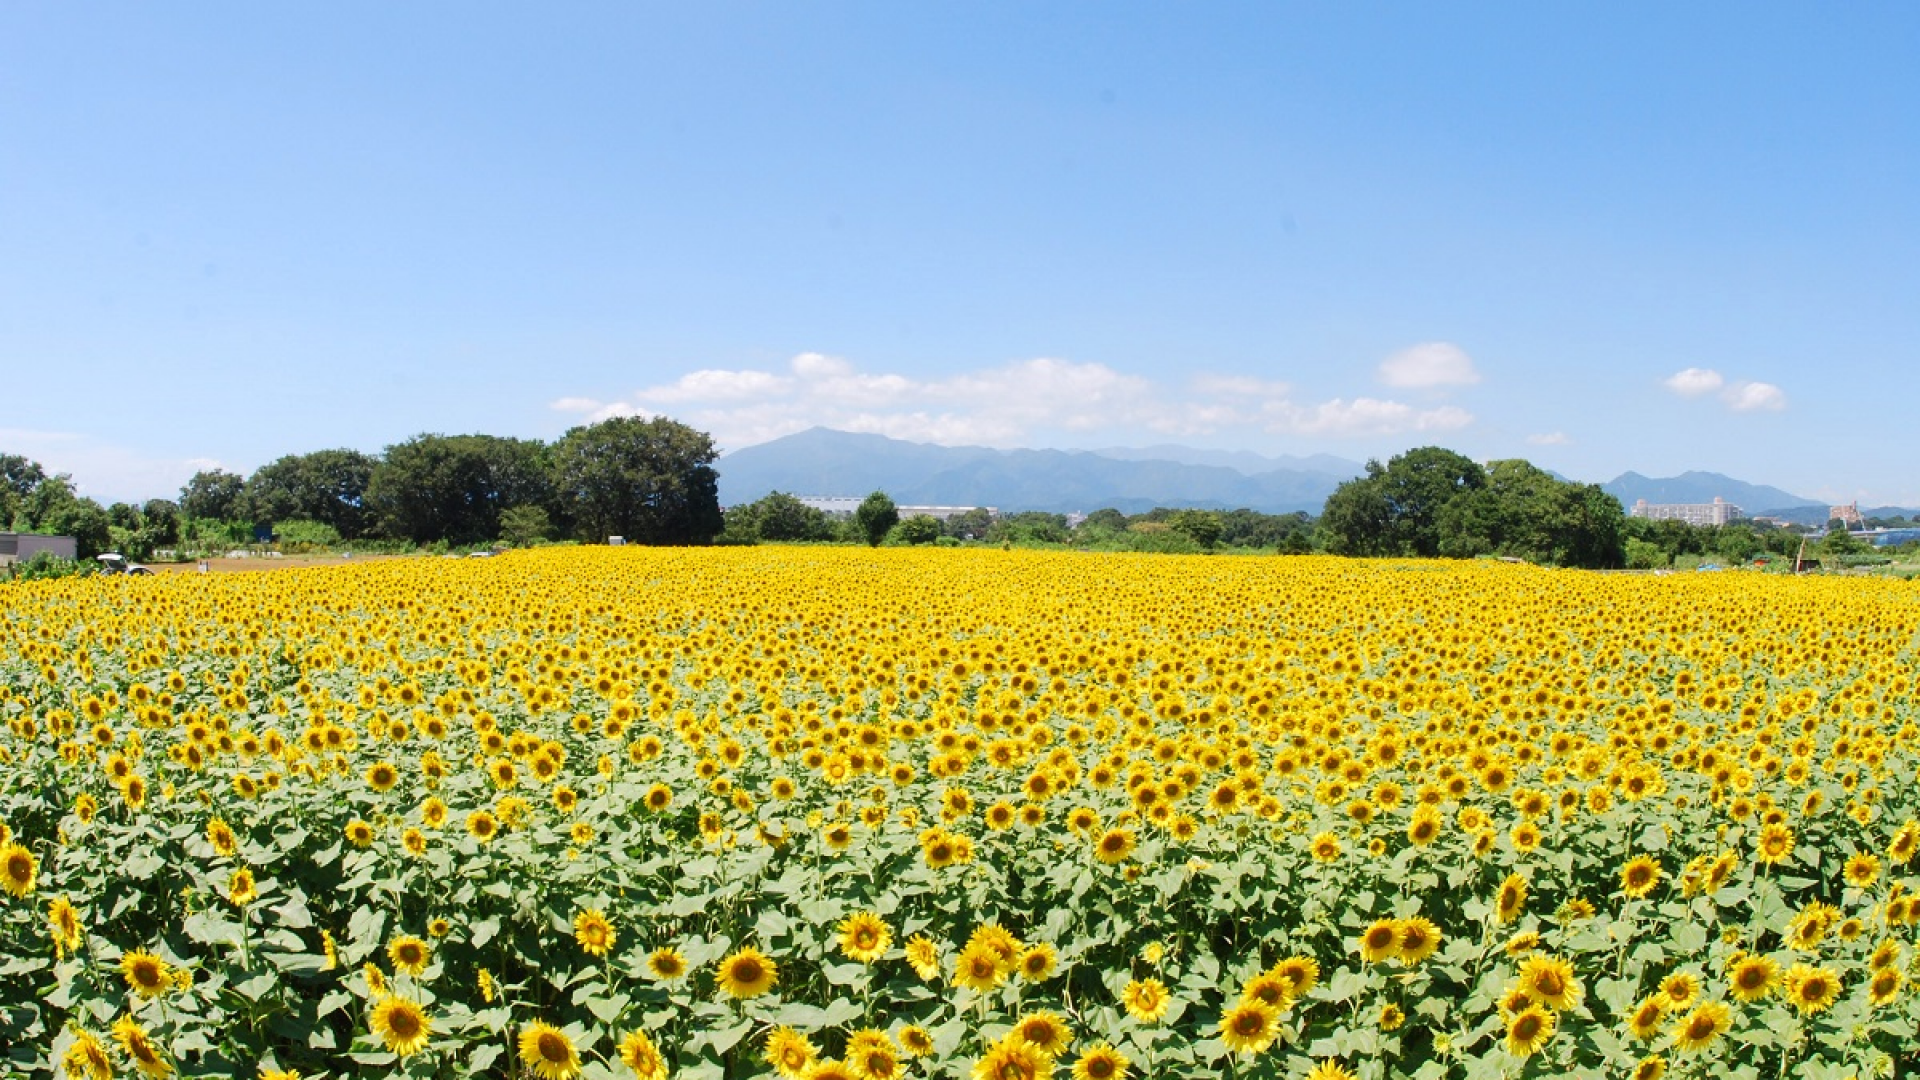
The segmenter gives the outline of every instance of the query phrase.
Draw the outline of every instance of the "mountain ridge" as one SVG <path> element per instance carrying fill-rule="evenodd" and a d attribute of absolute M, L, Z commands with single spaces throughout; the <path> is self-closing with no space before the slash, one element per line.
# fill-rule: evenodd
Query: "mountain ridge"
<path fill-rule="evenodd" d="M 1269 513 L 1321 512 L 1326 498 L 1343 482 L 1365 472 L 1362 464 L 1328 454 L 1268 456 L 1252 452 L 1201 449 L 1170 444 L 1095 450 L 1000 449 L 978 446 L 945 446 L 817 427 L 727 453 L 716 462 L 722 505 L 747 504 L 775 490 L 797 495 L 860 495 L 880 489 L 903 505 L 983 505 L 1004 511 L 1088 512 L 1107 507 L 1134 514 L 1154 508 L 1251 509 Z M 1718 495 L 1752 516 L 1777 511 L 1797 518 L 1825 510 L 1827 503 L 1698 469 L 1670 477 L 1649 477 L 1630 471 L 1599 485 L 1629 510 L 1639 498 L 1658 503 L 1706 503 Z"/>

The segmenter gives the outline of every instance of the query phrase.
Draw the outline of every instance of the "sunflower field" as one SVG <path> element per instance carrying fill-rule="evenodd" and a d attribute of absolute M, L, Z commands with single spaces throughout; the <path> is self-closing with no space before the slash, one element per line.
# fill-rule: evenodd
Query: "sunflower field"
<path fill-rule="evenodd" d="M 1856 1077 L 1912 1075 L 1919 1064 L 1920 734 L 1913 707 L 1920 591 L 1897 581 L 1748 575 L 1604 576 L 1494 564 L 933 550 L 569 548 L 477 560 L 400 559 L 343 569 L 54 581 L 0 587 L 0 1076 L 425 1077 L 1112 1080 L 1123 1077 Z"/>

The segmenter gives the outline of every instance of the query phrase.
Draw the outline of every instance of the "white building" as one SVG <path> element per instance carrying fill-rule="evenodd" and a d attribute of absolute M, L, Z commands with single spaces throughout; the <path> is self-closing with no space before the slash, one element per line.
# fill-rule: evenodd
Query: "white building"
<path fill-rule="evenodd" d="M 1744 519 L 1741 508 L 1716 496 L 1711 503 L 1691 504 L 1653 504 L 1644 499 L 1637 500 L 1628 516 L 1653 520 L 1678 520 L 1699 526 L 1720 526 Z"/>

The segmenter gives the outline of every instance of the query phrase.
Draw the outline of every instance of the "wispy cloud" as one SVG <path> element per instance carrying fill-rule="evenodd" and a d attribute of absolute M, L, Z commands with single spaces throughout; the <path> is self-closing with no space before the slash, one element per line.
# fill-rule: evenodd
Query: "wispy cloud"
<path fill-rule="evenodd" d="M 38 462 L 51 474 L 70 474 L 81 494 L 105 501 L 143 501 L 154 498 L 177 498 L 179 491 L 195 472 L 224 467 L 221 462 L 208 458 L 155 458 L 85 434 L 0 428 L 0 451 L 22 455 Z"/>
<path fill-rule="evenodd" d="M 1531 434 L 1527 436 L 1525 441 L 1531 445 L 1546 446 L 1568 445 L 1573 441 L 1565 432 L 1559 431 L 1555 432 Z"/>
<path fill-rule="evenodd" d="M 1124 373 L 1099 363 L 1037 358 L 930 379 L 863 370 L 844 358 L 803 352 L 781 370 L 703 369 L 611 401 L 575 396 L 553 401 L 551 407 L 591 422 L 615 416 L 669 414 L 712 433 L 723 448 L 738 448 L 819 426 L 946 444 L 1022 445 L 1050 435 L 1143 432 L 1172 437 L 1208 435 L 1235 430 L 1330 437 L 1357 437 L 1458 430 L 1475 418 L 1457 405 L 1423 409 L 1403 402 L 1365 397 L 1310 403 L 1296 402 L 1287 382 L 1255 377 L 1199 374 L 1175 384 Z"/>
<path fill-rule="evenodd" d="M 1712 369 L 1686 368 L 1661 381 L 1670 392 L 1691 399 L 1715 394 L 1724 406 L 1733 412 L 1781 411 L 1787 407 L 1787 395 L 1778 385 L 1764 382 L 1741 380 L 1729 382 L 1721 373 Z"/>
<path fill-rule="evenodd" d="M 1420 389 L 1477 384 L 1482 380 L 1470 356 L 1458 346 L 1443 341 L 1416 345 L 1390 355 L 1378 366 L 1377 377 L 1382 384 L 1397 388 Z"/>

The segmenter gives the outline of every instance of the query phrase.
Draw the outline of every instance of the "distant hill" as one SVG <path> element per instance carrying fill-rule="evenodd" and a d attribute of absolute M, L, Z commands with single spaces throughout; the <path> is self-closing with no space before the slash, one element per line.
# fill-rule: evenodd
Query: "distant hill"
<path fill-rule="evenodd" d="M 1765 514 L 1770 511 L 1809 507 L 1825 508 L 1827 503 L 1794 495 L 1774 487 L 1750 484 L 1717 473 L 1690 471 L 1672 478 L 1650 478 L 1629 471 L 1601 486 L 1630 510 L 1637 500 L 1644 499 L 1650 503 L 1710 503 L 1717 496 L 1736 505 L 1749 516 Z"/>
<path fill-rule="evenodd" d="M 1333 472 L 1275 467 L 1249 474 L 1231 466 L 1158 459 L 1122 460 L 1106 453 L 934 446 L 879 436 L 816 428 L 724 455 L 716 464 L 722 505 L 749 503 L 775 490 L 796 494 L 860 495 L 882 489 L 903 505 L 993 505 L 1007 512 L 1034 510 L 1053 512 L 1090 511 L 1108 506 L 1132 514 L 1158 507 L 1247 508 L 1270 513 L 1301 511 L 1318 514 L 1332 490 L 1359 470 Z M 1336 465 L 1352 466 L 1340 459 L 1326 459 Z"/>
<path fill-rule="evenodd" d="M 1302 456 L 1285 455 L 1267 456 L 1248 451 L 1210 450 L 1171 444 L 1134 448 L 1119 447 L 1096 449 L 1089 453 L 1120 461 L 1165 461 L 1193 465 L 1227 467 L 1249 476 L 1278 471 L 1291 471 L 1332 475 L 1347 479 L 1361 475 L 1365 469 L 1361 463 L 1325 454 Z"/>
<path fill-rule="evenodd" d="M 1224 509 L 1247 508 L 1269 513 L 1303 511 L 1317 515 L 1339 484 L 1364 472 L 1362 465 L 1336 456 L 1269 457 L 1250 452 L 1209 450 L 1173 445 L 1076 451 L 940 446 L 820 427 L 726 454 L 716 464 L 722 505 L 746 504 L 776 490 L 798 495 L 861 495 L 880 489 L 904 505 L 993 505 L 1004 511 L 1089 512 L 1106 506 L 1136 514 L 1156 507 Z M 1630 471 L 1601 486 L 1629 509 L 1642 497 L 1652 503 L 1706 503 L 1718 496 L 1740 507 L 1748 516 L 1767 515 L 1821 526 L 1829 504 L 1709 472 L 1691 471 L 1670 478 L 1650 478 Z"/>

